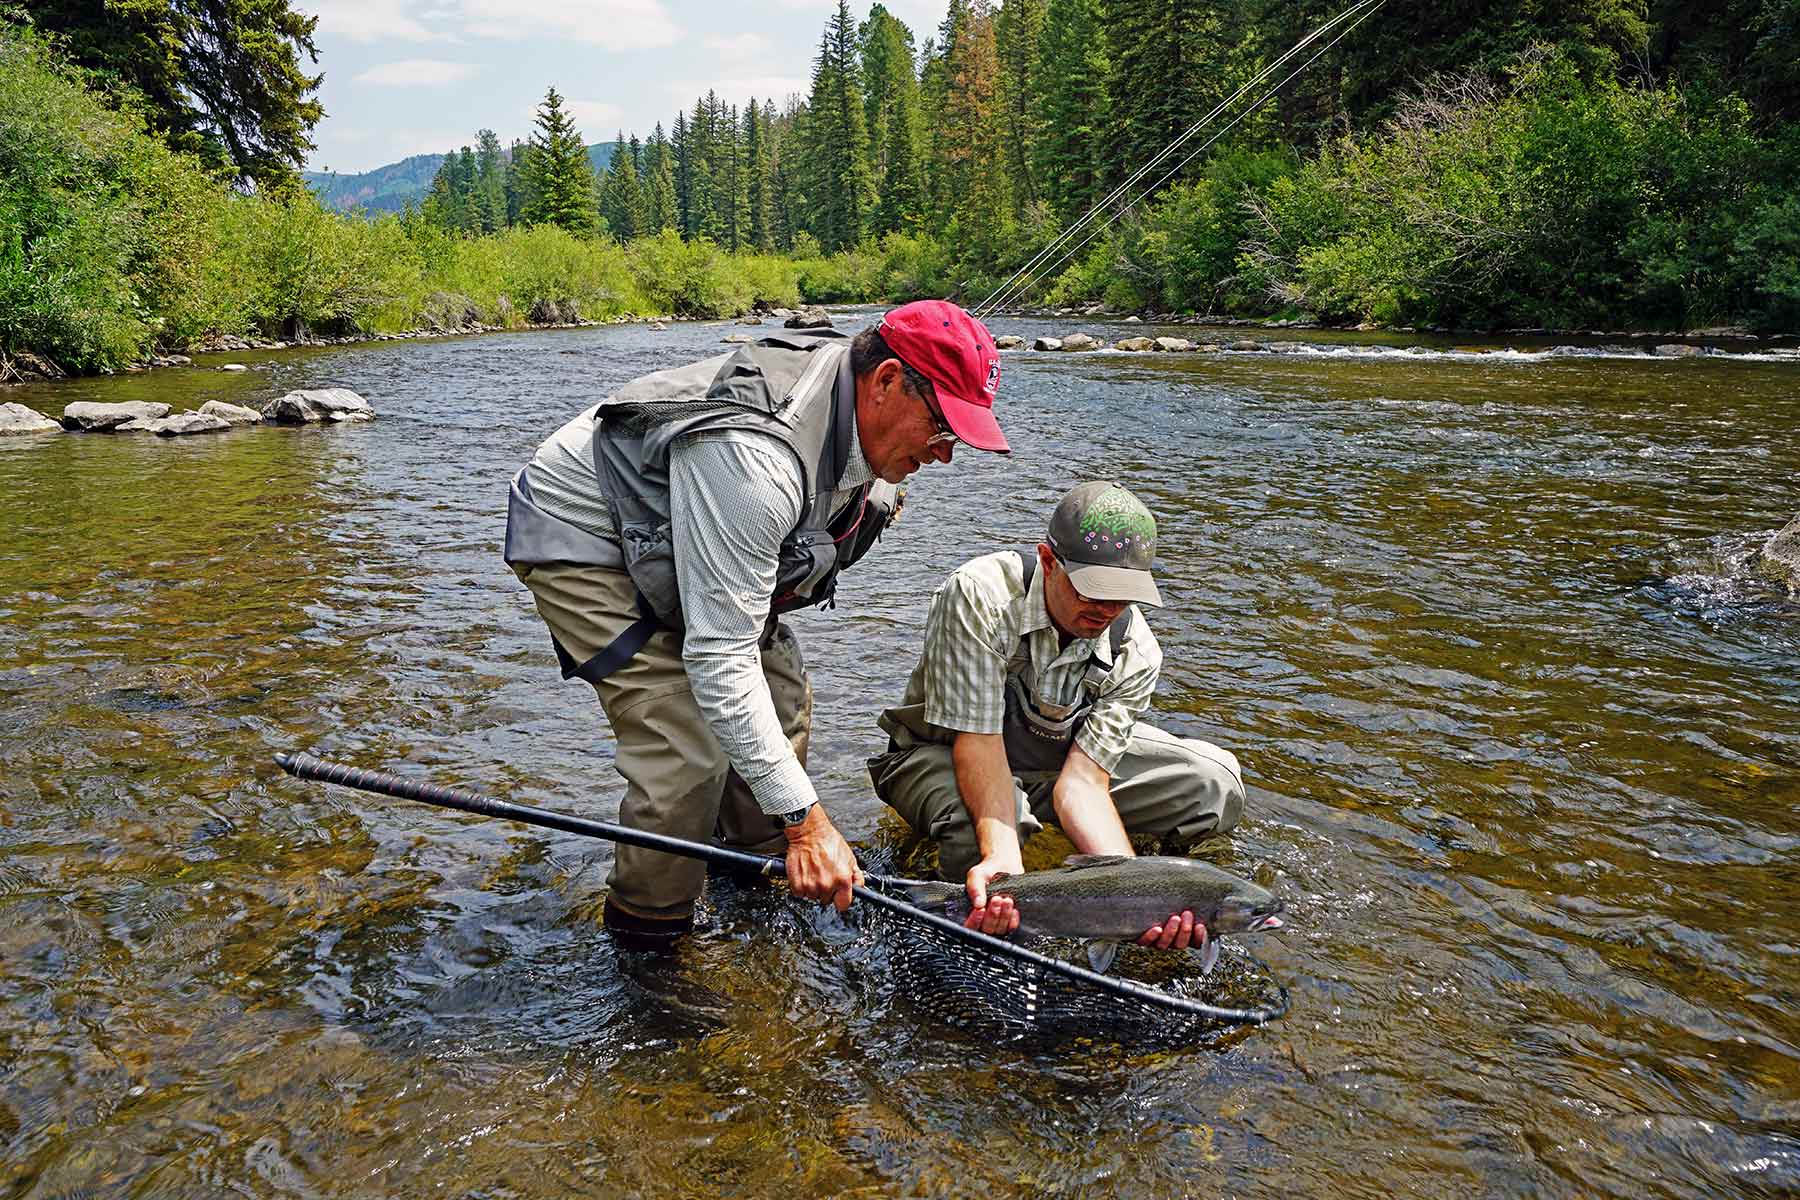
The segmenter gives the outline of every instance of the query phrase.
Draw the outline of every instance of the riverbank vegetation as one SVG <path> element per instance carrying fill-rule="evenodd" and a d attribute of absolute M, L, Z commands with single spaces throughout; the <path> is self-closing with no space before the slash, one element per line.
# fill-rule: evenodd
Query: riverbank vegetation
<path fill-rule="evenodd" d="M 752 306 L 950 296 L 974 303 L 1330 11 L 1321 6 L 1175 0 L 949 0 L 944 22 L 923 41 L 878 3 L 860 23 L 842 1 L 822 32 L 808 96 L 729 103 L 711 92 L 643 139 L 620 134 L 606 172 L 596 179 L 555 88 L 547 93 L 533 138 L 504 149 L 489 131 L 447 159 L 422 207 L 375 217 L 326 210 L 293 177 L 316 119 L 310 21 L 261 5 L 252 83 L 236 103 L 199 111 L 182 81 L 203 59 L 147 49 L 182 45 L 184 4 L 168 6 L 170 26 L 110 39 L 83 25 L 82 6 L 37 0 L 0 11 L 0 356 L 33 352 L 72 370 L 108 369 L 216 334 L 364 333 L 641 315 L 723 316 Z M 1473 327 L 1800 327 L 1800 0 L 1581 0 L 1565 4 L 1494 3 L 1457 17 L 1422 0 L 1389 6 L 1153 195 L 1127 190 L 1104 234 L 1049 271 L 1028 300 L 1245 317 L 1306 314 L 1325 321 Z"/>

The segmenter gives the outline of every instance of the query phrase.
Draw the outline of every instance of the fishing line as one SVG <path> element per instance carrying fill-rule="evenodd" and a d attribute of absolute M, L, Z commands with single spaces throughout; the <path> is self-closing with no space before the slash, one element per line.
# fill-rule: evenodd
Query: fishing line
<path fill-rule="evenodd" d="M 1351 32 L 1386 0 L 1373 0 L 1372 6 L 1339 32 L 1333 39 L 1277 84 L 1266 92 L 1203 143 L 1191 151 L 1166 173 L 1146 188 L 1134 199 L 1122 205 L 1114 215 L 1114 222 L 1180 172 L 1187 163 L 1208 149 L 1259 108 Z M 1069 249 L 1036 278 L 1053 278 L 1058 269 L 1110 227 L 1103 225 L 1095 228 L 1079 243 Z M 1027 280 L 1005 298 L 1006 303 L 1017 299 L 1034 280 Z"/>
<path fill-rule="evenodd" d="M 785 861 L 491 798 L 468 790 L 448 788 L 387 773 L 331 762 L 303 753 L 277 753 L 274 760 L 285 772 L 298 778 L 380 794 L 713 862 L 767 876 L 785 876 Z M 880 890 L 902 890 L 914 881 L 864 873 L 875 886 L 854 886 L 856 897 L 900 918 L 929 927 L 938 937 L 1020 965 L 1032 980 L 1041 972 L 1156 1010 L 1228 1025 L 1261 1025 L 1285 1015 L 1289 1002 L 1287 990 L 1277 983 L 1277 1002 L 1252 1008 L 1217 1006 L 1126 979 L 1107 976 L 965 926 Z"/>
<path fill-rule="evenodd" d="M 1105 197 L 1093 205 L 1083 217 L 1064 230 L 971 311 L 978 316 L 991 313 L 1029 286 L 1036 268 L 1064 243 L 1108 210 L 1110 206 L 1166 158 L 1173 154 L 1222 113 L 1277 72 L 1313 42 L 1349 20 L 1352 29 L 1386 0 L 1358 0 L 1353 5 L 1327 20 L 1254 75 L 1232 95 L 1191 125 Z M 1341 39 L 1346 28 L 1328 45 L 1256 102 L 1243 115 L 1248 115 Z M 1114 221 L 1137 202 L 1133 200 L 1111 216 Z M 1022 277 L 1029 277 L 1017 289 L 1013 285 Z M 1163 181 L 1138 196 L 1139 201 Z"/>

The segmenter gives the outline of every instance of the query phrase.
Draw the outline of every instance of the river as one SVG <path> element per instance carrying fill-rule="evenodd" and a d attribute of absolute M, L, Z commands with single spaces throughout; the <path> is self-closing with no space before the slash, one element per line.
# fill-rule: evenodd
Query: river
<path fill-rule="evenodd" d="M 55 414 L 71 399 L 262 402 L 292 387 L 347 385 L 374 403 L 374 424 L 176 438 L 62 434 L 0 441 L 0 1188 L 5 1196 L 825 1195 L 1716 1196 L 1800 1193 L 1800 606 L 1743 571 L 1747 552 L 1800 509 L 1800 362 L 1791 351 L 1664 361 L 1632 353 L 1469 353 L 1423 338 L 1282 333 L 1311 351 L 1201 355 L 1007 353 L 1000 390 L 1012 459 L 966 453 L 916 476 L 904 517 L 831 611 L 796 618 L 817 689 L 812 774 L 844 833 L 875 857 L 896 855 L 903 832 L 870 793 L 862 760 L 883 746 L 872 716 L 902 691 L 928 589 L 968 556 L 1036 541 L 1054 498 L 1079 477 L 1117 477 L 1159 514 L 1166 609 L 1149 614 L 1167 656 L 1155 719 L 1237 752 L 1252 788 L 1245 823 L 1197 852 L 1284 895 L 1291 927 L 1247 946 L 1293 994 L 1285 1020 L 1169 1046 L 1088 1037 L 1006 1043 L 945 1025 L 905 1001 L 873 924 L 724 884 L 673 963 L 620 955 L 597 925 L 608 845 L 286 779 L 270 756 L 294 748 L 606 819 L 617 812 L 607 730 L 589 691 L 561 681 L 528 595 L 498 560 L 507 477 L 566 416 L 631 376 L 715 351 L 730 326 L 615 327 L 203 358 L 199 368 L 4 390 L 0 396 Z M 1062 333 L 1074 323 L 997 320 L 996 333 Z M 1032 845 L 1038 867 L 1067 849 L 1049 832 Z"/>

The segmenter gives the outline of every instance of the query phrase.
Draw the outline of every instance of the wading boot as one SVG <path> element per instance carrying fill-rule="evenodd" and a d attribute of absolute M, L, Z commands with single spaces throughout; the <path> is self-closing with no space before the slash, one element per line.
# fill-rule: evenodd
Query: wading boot
<path fill-rule="evenodd" d="M 603 925 L 622 949 L 665 953 L 673 950 L 678 941 L 693 929 L 694 922 L 692 916 L 680 918 L 648 918 L 628 912 L 608 897 L 603 907 Z"/>

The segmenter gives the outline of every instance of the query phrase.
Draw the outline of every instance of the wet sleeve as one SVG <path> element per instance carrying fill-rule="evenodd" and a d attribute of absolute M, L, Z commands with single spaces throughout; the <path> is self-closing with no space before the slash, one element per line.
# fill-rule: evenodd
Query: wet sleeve
<path fill-rule="evenodd" d="M 1162 662 L 1160 647 L 1139 612 L 1134 609 L 1127 636 L 1114 667 L 1096 700 L 1092 713 L 1077 735 L 1076 744 L 1103 769 L 1113 772 L 1130 744 L 1133 726 L 1147 710 L 1154 693 Z"/>
<path fill-rule="evenodd" d="M 924 650 L 924 719 L 932 725 L 958 732 L 997 734 L 1002 732 L 1004 716 L 1004 677 L 1007 658 L 993 649 L 1006 611 L 1000 596 L 968 570 L 958 570 L 933 594 L 927 619 Z"/>
<path fill-rule="evenodd" d="M 671 517 L 673 544 L 685 630 L 682 653 L 695 701 L 730 761 L 764 812 L 774 814 L 797 810 L 816 800 L 816 793 L 785 735 L 762 668 L 760 641 L 776 583 L 781 544 L 798 522 L 803 503 L 799 465 L 783 447 L 758 435 L 739 437 L 693 437 L 677 445 L 670 457 Z"/>

